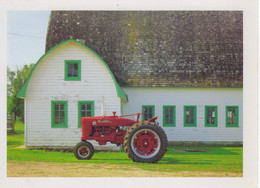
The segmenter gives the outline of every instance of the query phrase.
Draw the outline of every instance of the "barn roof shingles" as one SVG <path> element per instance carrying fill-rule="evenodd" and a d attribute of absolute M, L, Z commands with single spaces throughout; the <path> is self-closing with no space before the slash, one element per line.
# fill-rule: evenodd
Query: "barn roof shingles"
<path fill-rule="evenodd" d="M 46 42 L 46 51 L 58 44 L 72 37 L 78 39 L 98 54 L 107 63 L 121 87 L 132 86 L 177 87 L 243 87 L 243 15 L 242 11 L 52 11 L 50 17 L 47 37 Z"/>

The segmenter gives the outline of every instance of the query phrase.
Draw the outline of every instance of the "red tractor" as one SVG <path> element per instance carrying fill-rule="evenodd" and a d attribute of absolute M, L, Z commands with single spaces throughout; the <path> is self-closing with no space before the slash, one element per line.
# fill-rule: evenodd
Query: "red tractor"
<path fill-rule="evenodd" d="M 106 145 L 107 142 L 110 142 L 118 146 L 123 143 L 124 149 L 130 159 L 131 159 L 135 162 L 150 163 L 155 163 L 163 157 L 167 149 L 168 141 L 165 133 L 163 129 L 156 123 L 157 116 L 147 120 L 143 121 L 139 121 L 139 118 L 142 113 L 135 114 L 122 116 L 116 116 L 116 112 L 113 112 L 113 116 L 84 117 L 81 120 L 82 134 L 81 138 L 81 142 L 76 145 L 74 149 L 74 154 L 77 159 L 82 160 L 91 159 L 94 153 L 94 149 L 93 145 L 86 140 L 96 140 L 99 145 Z M 124 117 L 136 115 L 136 121 Z"/>

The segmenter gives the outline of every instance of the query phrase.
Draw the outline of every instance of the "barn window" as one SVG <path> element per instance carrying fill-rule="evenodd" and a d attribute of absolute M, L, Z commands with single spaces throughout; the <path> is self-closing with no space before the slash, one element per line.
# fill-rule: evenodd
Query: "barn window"
<path fill-rule="evenodd" d="M 196 106 L 184 106 L 184 126 L 187 127 L 196 127 L 196 121 L 197 123 L 196 116 Z"/>
<path fill-rule="evenodd" d="M 205 106 L 205 126 L 208 127 L 217 127 L 218 114 L 217 110 L 217 106 Z"/>
<path fill-rule="evenodd" d="M 175 106 L 170 106 L 166 105 L 168 106 L 163 106 L 163 126 L 166 127 L 174 127 L 176 123 L 175 116 Z"/>
<path fill-rule="evenodd" d="M 81 61 L 79 60 L 65 60 L 65 81 L 77 81 L 81 80 Z"/>
<path fill-rule="evenodd" d="M 238 116 L 239 118 L 238 110 L 238 106 L 226 106 L 226 127 L 238 127 Z"/>
<path fill-rule="evenodd" d="M 81 125 L 81 118 L 84 117 L 93 117 L 94 115 L 94 101 L 79 101 L 78 104 L 78 126 L 80 129 Z"/>
<path fill-rule="evenodd" d="M 144 112 L 143 117 L 142 115 L 143 119 L 143 120 L 147 120 L 153 117 L 154 117 L 155 113 L 155 106 L 153 105 L 143 105 L 142 108 L 142 112 Z"/>
<path fill-rule="evenodd" d="M 67 128 L 67 101 L 52 101 L 51 104 L 51 122 L 51 127 L 54 128 Z"/>

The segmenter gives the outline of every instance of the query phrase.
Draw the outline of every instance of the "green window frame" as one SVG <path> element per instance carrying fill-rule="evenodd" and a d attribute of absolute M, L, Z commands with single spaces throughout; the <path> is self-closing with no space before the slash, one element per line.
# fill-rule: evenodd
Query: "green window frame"
<path fill-rule="evenodd" d="M 197 125 L 197 107 L 195 106 L 184 106 L 184 127 L 196 127 Z"/>
<path fill-rule="evenodd" d="M 155 116 L 155 106 L 153 105 L 143 105 L 142 108 L 142 112 L 144 112 L 144 114 L 142 116 L 142 120 L 146 120 L 151 118 Z"/>
<path fill-rule="evenodd" d="M 81 60 L 65 60 L 65 75 L 64 73 L 65 77 L 65 81 L 80 81 L 81 79 Z"/>
<path fill-rule="evenodd" d="M 68 105 L 67 101 L 51 101 L 51 127 L 54 128 L 67 128 L 68 126 L 67 122 L 68 112 Z"/>
<path fill-rule="evenodd" d="M 176 125 L 176 118 L 175 120 L 176 114 L 176 107 L 173 105 L 164 105 L 163 108 L 163 127 L 175 127 Z"/>
<path fill-rule="evenodd" d="M 226 127 L 238 127 L 239 125 L 239 107 L 237 106 L 226 106 Z"/>
<path fill-rule="evenodd" d="M 205 127 L 217 127 L 218 125 L 218 107 L 216 106 L 205 106 Z"/>
<path fill-rule="evenodd" d="M 83 117 L 93 117 L 94 115 L 94 101 L 78 101 L 78 128 L 81 128 L 81 118 Z M 84 113 L 84 116 L 83 115 Z"/>

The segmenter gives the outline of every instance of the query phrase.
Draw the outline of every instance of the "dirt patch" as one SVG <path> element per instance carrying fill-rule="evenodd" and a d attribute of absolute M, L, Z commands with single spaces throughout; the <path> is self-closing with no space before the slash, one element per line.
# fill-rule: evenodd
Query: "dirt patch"
<path fill-rule="evenodd" d="M 77 163 L 64 163 L 42 162 L 19 162 L 21 163 L 13 162 L 7 162 L 7 177 L 242 177 L 243 173 L 226 172 L 196 171 L 184 171 L 164 172 L 150 171 L 144 170 L 134 167 L 131 165 L 104 164 L 99 164 Z"/>
<path fill-rule="evenodd" d="M 16 148 L 26 148 L 25 145 L 23 145 L 15 147 Z"/>

